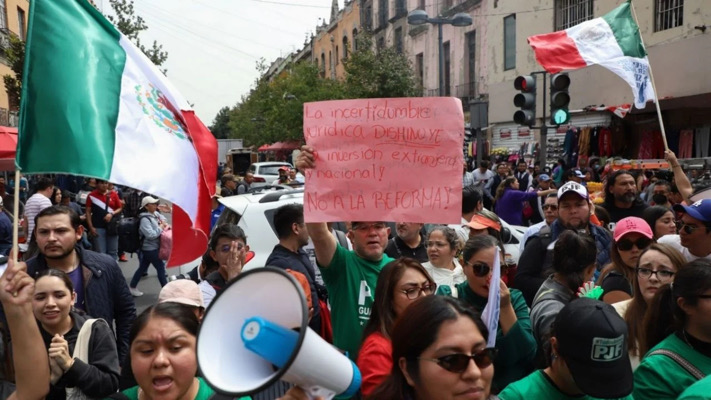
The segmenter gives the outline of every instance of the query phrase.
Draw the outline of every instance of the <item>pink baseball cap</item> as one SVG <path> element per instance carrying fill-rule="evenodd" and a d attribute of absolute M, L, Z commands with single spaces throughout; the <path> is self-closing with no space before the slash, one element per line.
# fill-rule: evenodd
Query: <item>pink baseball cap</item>
<path fill-rule="evenodd" d="M 646 221 L 637 217 L 627 217 L 618 221 L 615 226 L 613 236 L 615 242 L 617 242 L 625 235 L 629 233 L 638 233 L 650 239 L 653 239 L 653 231 Z"/>

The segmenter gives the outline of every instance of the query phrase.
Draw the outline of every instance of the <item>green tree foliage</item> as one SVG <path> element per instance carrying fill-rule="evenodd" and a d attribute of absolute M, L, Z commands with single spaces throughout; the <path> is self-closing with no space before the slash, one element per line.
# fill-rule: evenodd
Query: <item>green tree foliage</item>
<path fill-rule="evenodd" d="M 168 58 L 168 53 L 163 50 L 163 46 L 154 41 L 150 47 L 147 47 L 142 44 L 139 37 L 140 33 L 148 29 L 144 19 L 140 15 L 136 15 L 133 4 L 133 0 L 109 0 L 111 6 L 115 14 L 106 16 L 117 28 L 121 32 L 129 39 L 157 66 L 161 66 Z"/>
<path fill-rule="evenodd" d="M 307 102 L 353 98 L 415 97 L 421 94 L 409 61 L 405 55 L 398 53 L 392 48 L 381 49 L 376 53 L 372 48 L 372 38 L 366 36 L 358 38 L 358 50 L 350 54 L 348 59 L 344 60 L 346 76 L 344 81 L 323 78 L 315 64 L 308 62 L 299 63 L 271 81 L 262 79 L 257 81 L 254 88 L 230 111 L 229 124 L 235 137 L 244 139 L 244 144 L 257 146 L 287 140 L 303 140 L 303 104 Z M 269 68 L 263 59 L 257 63 L 257 69 L 262 75 Z"/>
<path fill-rule="evenodd" d="M 311 63 L 300 63 L 293 66 L 290 73 L 284 73 L 272 81 L 261 80 L 257 82 L 256 87 L 247 95 L 243 96 L 239 103 L 232 111 L 230 117 L 230 126 L 235 137 L 244 139 L 245 145 L 259 145 L 287 140 L 303 140 L 303 103 L 308 102 L 345 98 L 345 92 L 342 82 L 321 78 L 315 65 Z"/>
<path fill-rule="evenodd" d="M 19 111 L 20 98 L 22 86 L 22 77 L 25 52 L 25 46 L 24 42 L 14 35 L 8 34 L 9 39 L 8 46 L 0 49 L 0 51 L 12 70 L 13 74 L 8 74 L 3 76 L 5 87 L 8 94 L 9 108 L 12 111 Z"/>
<path fill-rule="evenodd" d="M 357 37 L 357 51 L 353 52 L 349 58 L 344 60 L 346 75 L 345 84 L 349 98 L 375 98 L 398 97 L 415 97 L 421 95 L 410 61 L 404 53 L 398 53 L 394 47 L 380 48 L 376 52 L 373 48 L 372 38 L 364 33 Z"/>
<path fill-rule="evenodd" d="M 217 114 L 214 119 L 212 124 L 209 128 L 211 132 L 216 139 L 226 139 L 231 137 L 231 130 L 229 125 L 230 115 L 230 107 L 222 107 Z"/>

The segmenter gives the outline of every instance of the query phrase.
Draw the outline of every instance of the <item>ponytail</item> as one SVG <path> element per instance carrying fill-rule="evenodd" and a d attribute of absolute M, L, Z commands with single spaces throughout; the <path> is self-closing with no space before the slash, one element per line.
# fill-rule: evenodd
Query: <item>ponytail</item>
<path fill-rule="evenodd" d="M 653 299 L 648 309 L 644 319 L 644 329 L 641 333 L 641 338 L 639 350 L 640 357 L 644 356 L 651 349 L 672 333 L 681 328 L 682 323 L 677 316 L 677 310 L 681 311 L 677 305 L 672 292 L 672 285 L 668 284 L 660 287 Z M 683 312 L 680 318 L 684 319 Z"/>

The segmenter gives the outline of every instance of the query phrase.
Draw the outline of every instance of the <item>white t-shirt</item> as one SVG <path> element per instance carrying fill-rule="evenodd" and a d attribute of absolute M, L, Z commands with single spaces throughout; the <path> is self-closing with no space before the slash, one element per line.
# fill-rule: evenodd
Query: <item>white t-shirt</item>
<path fill-rule="evenodd" d="M 483 189 L 486 184 L 488 180 L 493 179 L 494 175 L 493 171 L 487 169 L 483 174 L 479 168 L 478 168 L 471 172 L 474 179 L 475 185 Z"/>
<path fill-rule="evenodd" d="M 35 218 L 37 214 L 44 209 L 52 206 L 50 199 L 44 195 L 40 193 L 36 193 L 27 200 L 25 205 L 24 214 L 27 219 L 28 227 L 28 236 L 27 240 L 28 244 L 31 241 L 32 233 L 34 229 L 35 222 Z"/>
<path fill-rule="evenodd" d="M 445 286 L 449 286 L 452 291 L 452 296 L 457 297 L 457 290 L 455 285 L 466 281 L 466 276 L 464 275 L 462 266 L 455 257 L 453 261 L 456 267 L 452 270 L 436 267 L 428 261 L 422 265 L 434 280 L 438 287 Z"/>
<path fill-rule="evenodd" d="M 699 257 L 692 254 L 690 252 L 687 248 L 681 245 L 681 240 L 679 234 L 675 235 L 666 235 L 658 239 L 658 243 L 667 244 L 679 251 L 683 255 L 687 262 L 690 262 L 700 258 L 711 261 L 711 254 L 704 257 Z"/>

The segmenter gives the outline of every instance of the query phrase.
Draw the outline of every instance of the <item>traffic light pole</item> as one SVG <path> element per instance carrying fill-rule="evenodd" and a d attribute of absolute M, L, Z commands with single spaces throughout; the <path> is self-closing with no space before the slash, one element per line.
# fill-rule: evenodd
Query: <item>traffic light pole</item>
<path fill-rule="evenodd" d="M 544 71 L 539 72 L 543 77 L 543 97 L 542 124 L 540 128 L 540 132 L 539 139 L 540 141 L 539 146 L 540 168 L 542 172 L 546 166 L 547 154 L 547 133 L 548 127 L 546 123 L 547 122 L 546 113 L 547 106 L 546 101 L 546 78 L 548 72 Z"/>

